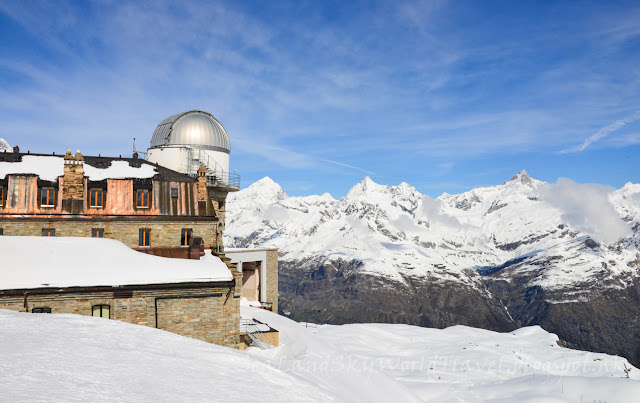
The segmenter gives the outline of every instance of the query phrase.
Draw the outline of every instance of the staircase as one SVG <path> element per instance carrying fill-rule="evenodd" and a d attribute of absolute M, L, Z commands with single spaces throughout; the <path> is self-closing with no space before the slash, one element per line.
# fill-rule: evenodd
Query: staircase
<path fill-rule="evenodd" d="M 238 174 L 234 173 L 225 172 L 221 166 L 203 150 L 190 148 L 188 158 L 188 174 L 193 177 L 197 177 L 198 171 L 201 165 L 204 165 L 207 171 L 207 184 L 213 186 L 226 186 L 240 189 L 240 177 Z"/>
<path fill-rule="evenodd" d="M 266 350 L 271 349 L 276 347 L 271 341 L 271 340 L 264 335 L 265 329 L 272 330 L 269 326 L 261 322 L 254 319 L 241 319 L 240 328 L 241 333 L 246 332 L 247 337 L 251 340 L 253 344 L 262 350 Z"/>

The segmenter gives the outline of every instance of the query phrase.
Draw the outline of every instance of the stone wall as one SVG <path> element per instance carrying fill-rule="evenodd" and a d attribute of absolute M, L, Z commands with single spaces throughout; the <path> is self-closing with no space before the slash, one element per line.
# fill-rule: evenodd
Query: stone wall
<path fill-rule="evenodd" d="M 277 249 L 266 250 L 267 261 L 266 263 L 267 267 L 267 271 L 266 275 L 267 279 L 267 302 L 271 302 L 273 307 L 273 312 L 278 313 L 278 260 Z"/>
<path fill-rule="evenodd" d="M 35 308 L 51 308 L 52 313 L 75 314 L 91 316 L 93 305 L 110 305 L 110 319 L 157 328 L 212 343 L 237 348 L 239 343 L 239 298 L 233 298 L 233 282 L 218 285 L 196 286 L 189 288 L 154 287 L 150 289 L 141 288 L 131 291 L 130 298 L 97 288 L 93 291 L 52 293 L 44 294 L 38 293 L 22 295 L 4 295 L 0 291 L 0 309 L 7 309 L 24 312 L 31 312 Z"/>
<path fill-rule="evenodd" d="M 75 157 L 71 155 L 71 151 L 68 150 L 64 158 L 64 173 L 62 189 L 62 199 L 81 200 L 84 198 L 84 176 L 83 163 L 84 159 L 79 151 L 76 153 Z"/>
<path fill-rule="evenodd" d="M 42 229 L 47 228 L 55 229 L 55 236 L 76 237 L 91 237 L 93 228 L 104 228 L 104 237 L 118 240 L 133 248 L 137 248 L 139 244 L 139 228 L 150 228 L 150 247 L 174 247 L 181 246 L 181 229 L 190 227 L 193 231 L 193 237 L 200 237 L 204 239 L 206 249 L 212 247 L 215 243 L 217 222 L 194 219 L 193 220 L 157 221 L 136 221 L 130 220 L 112 221 L 57 219 L 47 220 L 37 219 L 8 219 L 0 216 L 0 226 L 3 230 L 5 236 L 42 236 Z"/>

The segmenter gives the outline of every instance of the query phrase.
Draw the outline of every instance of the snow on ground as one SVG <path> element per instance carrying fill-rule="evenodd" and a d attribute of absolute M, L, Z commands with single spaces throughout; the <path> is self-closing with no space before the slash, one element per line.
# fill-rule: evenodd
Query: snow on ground
<path fill-rule="evenodd" d="M 633 367 L 623 358 L 562 348 L 557 344 L 558 338 L 537 326 L 524 328 L 506 334 L 462 326 L 455 326 L 442 330 L 403 325 L 378 324 L 326 325 L 306 328 L 295 322 L 267 311 L 243 306 L 241 315 L 245 318 L 253 317 L 281 331 L 281 346 L 276 349 L 263 351 L 251 348 L 249 352 L 272 360 L 322 384 L 355 374 L 378 381 L 390 378 L 424 402 L 576 402 L 583 401 L 636 402 L 640 389 L 640 370 Z M 381 395 L 369 401 L 404 401 Z M 630 379 L 626 379 L 625 367 L 631 368 Z"/>
<path fill-rule="evenodd" d="M 242 306 L 242 316 L 256 318 L 279 330 L 281 347 L 264 351 L 251 348 L 245 352 L 214 345 L 152 328 L 110 320 L 76 315 L 22 313 L 0 310 L 0 396 L 7 401 L 108 401 L 137 402 L 143 401 L 280 402 L 528 402 L 577 402 L 582 401 L 635 402 L 640 391 L 640 370 L 631 366 L 622 358 L 561 348 L 556 343 L 557 337 L 535 326 L 503 334 L 461 326 L 441 330 L 402 325 L 368 324 L 307 327 L 265 310 Z M 630 379 L 625 378 L 624 366 L 631 368 Z"/>
<path fill-rule="evenodd" d="M 19 313 L 0 309 L 0 400 L 18 402 L 82 401 L 87 402 L 175 402 L 196 401 L 219 402 L 301 402 L 336 401 L 332 395 L 296 375 L 291 375 L 245 353 L 148 327 L 128 324 L 112 320 L 75 315 Z"/>
<path fill-rule="evenodd" d="M 50 181 L 56 181 L 57 178 L 64 175 L 64 159 L 60 156 L 35 156 L 23 155 L 21 162 L 0 162 L 0 179 L 5 179 L 7 174 L 29 174 L 38 175 L 40 179 Z M 152 165 L 143 162 L 140 167 L 131 167 L 127 161 L 112 161 L 108 168 L 100 168 L 94 167 L 85 162 L 84 165 L 84 174 L 89 180 L 98 181 L 109 179 L 140 178 L 151 178 L 157 174 L 156 168 Z"/>
<path fill-rule="evenodd" d="M 144 254 L 131 249 L 119 241 L 103 238 L 59 237 L 17 237 L 1 236 L 0 242 L 1 267 L 17 268 L 13 270 L 0 270 L 0 289 L 23 289 L 43 287 L 100 286 L 114 286 L 187 282 L 231 281 L 233 277 L 226 265 L 218 258 L 209 254 L 199 260 L 170 259 Z M 91 262 L 91 270 L 87 269 L 87 265 L 76 262 Z M 69 256 L 73 256 L 73 262 L 69 262 Z"/>

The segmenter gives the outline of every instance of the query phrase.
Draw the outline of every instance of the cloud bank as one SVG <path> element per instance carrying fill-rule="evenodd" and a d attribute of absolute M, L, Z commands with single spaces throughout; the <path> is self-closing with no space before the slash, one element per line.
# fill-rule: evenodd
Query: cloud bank
<path fill-rule="evenodd" d="M 421 200 L 422 204 L 421 211 L 431 224 L 458 229 L 463 226 L 457 218 L 446 214 L 442 212 L 442 202 L 426 195 Z"/>
<path fill-rule="evenodd" d="M 608 199 L 612 189 L 606 186 L 594 184 L 578 184 L 567 178 L 560 178 L 556 184 L 548 184 L 540 188 L 541 196 L 546 202 L 559 209 L 562 213 L 561 219 L 572 227 L 591 236 L 598 241 L 608 243 L 615 242 L 620 239 L 632 235 L 629 227 L 620 217 Z"/>

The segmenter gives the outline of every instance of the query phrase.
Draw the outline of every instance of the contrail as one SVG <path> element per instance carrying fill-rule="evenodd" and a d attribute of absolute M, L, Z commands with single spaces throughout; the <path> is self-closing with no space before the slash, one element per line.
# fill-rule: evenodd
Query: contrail
<path fill-rule="evenodd" d="M 371 171 L 365 170 L 365 169 L 350 165 L 331 160 L 325 159 L 322 160 L 322 161 L 341 166 L 357 170 L 365 173 L 369 175 L 374 175 L 375 173 Z"/>
<path fill-rule="evenodd" d="M 626 125 L 640 119 L 640 111 L 638 111 L 630 117 L 623 119 L 617 121 L 601 129 L 597 132 L 585 140 L 583 144 L 575 151 L 583 151 L 593 143 L 603 138 L 620 129 Z"/>

